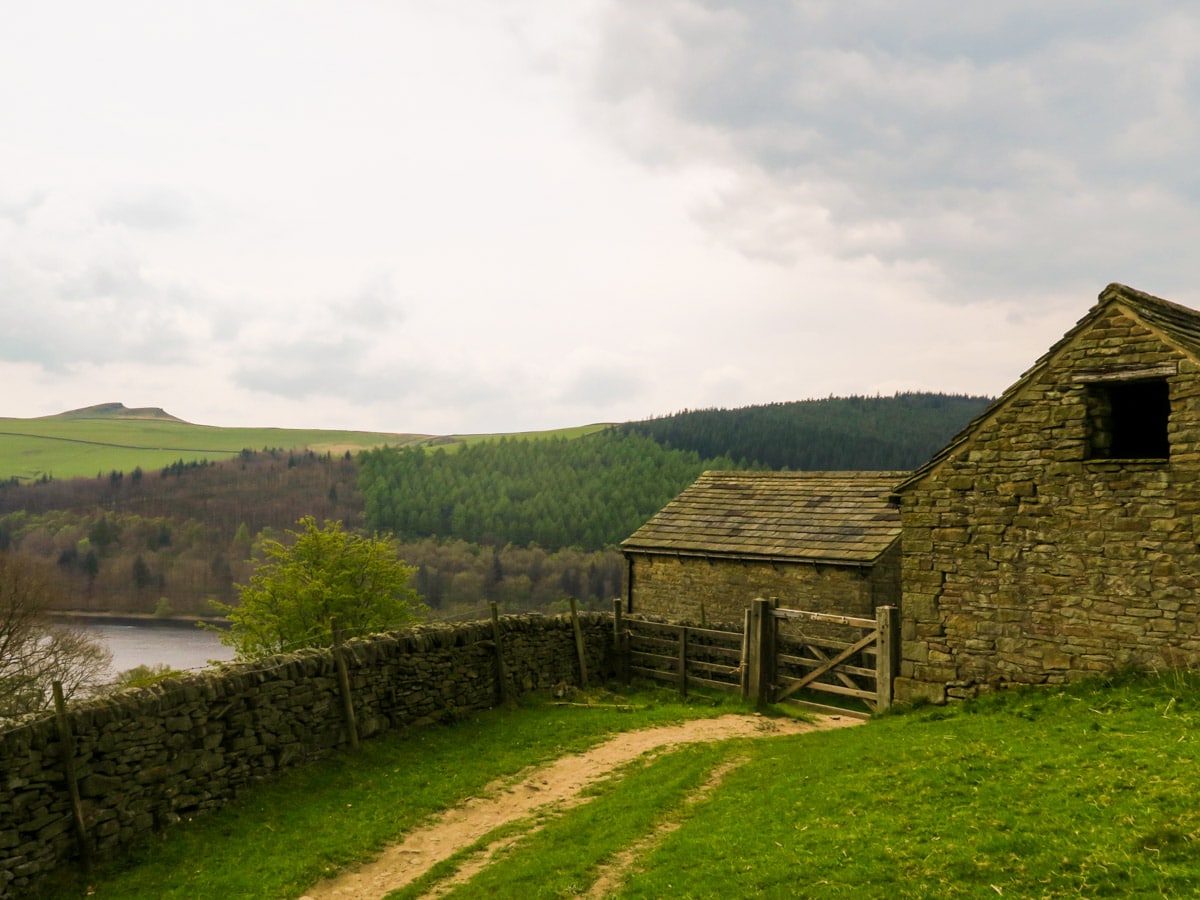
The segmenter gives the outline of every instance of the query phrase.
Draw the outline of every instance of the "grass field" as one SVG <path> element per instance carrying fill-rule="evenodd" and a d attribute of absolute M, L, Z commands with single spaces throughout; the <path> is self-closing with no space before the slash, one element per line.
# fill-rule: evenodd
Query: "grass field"
<path fill-rule="evenodd" d="M 1125 676 L 1061 688 L 1014 692 L 944 708 L 928 707 L 883 717 L 858 728 L 679 749 L 631 766 L 599 786 L 592 801 L 539 824 L 452 896 L 563 897 L 584 893 L 616 849 L 646 843 L 610 896 L 638 898 L 823 897 L 880 898 L 1186 896 L 1200 895 L 1200 765 L 1200 676 Z M 334 868 L 363 860 L 432 813 L 474 795 L 493 778 L 591 743 L 610 733 L 723 710 L 680 706 L 659 694 L 624 697 L 631 711 L 534 705 L 370 742 L 359 755 L 345 755 L 296 772 L 248 793 L 226 810 L 177 828 L 125 864 L 95 873 L 87 891 L 92 897 L 293 897 Z M 733 761 L 739 764 L 702 800 L 686 802 L 708 772 Z M 85 887 L 59 884 L 54 897 L 83 896 Z M 658 827 L 669 819 L 680 825 L 668 833 Z"/>
<path fill-rule="evenodd" d="M 542 431 L 505 433 L 501 434 L 459 434 L 430 438 L 417 442 L 421 445 L 431 448 L 442 448 L 452 451 L 458 447 L 489 440 L 494 440 L 502 437 L 521 439 L 564 438 L 577 438 L 601 432 L 613 426 L 609 423 L 596 423 L 589 425 Z"/>
<path fill-rule="evenodd" d="M 48 477 L 58 479 L 89 477 L 112 472 L 132 472 L 136 467 L 151 472 L 176 462 L 215 461 L 231 458 L 245 449 L 273 448 L 288 451 L 311 450 L 317 454 L 354 452 L 384 445 L 407 446 L 430 444 L 452 446 L 497 437 L 501 435 L 471 435 L 436 437 L 426 435 L 345 430 L 219 427 L 189 424 L 169 417 L 129 416 L 105 408 L 90 416 L 84 411 L 39 418 L 0 418 L 0 481 L 14 478 L 26 482 Z M 600 425 L 512 436 L 578 436 L 605 428 Z"/>

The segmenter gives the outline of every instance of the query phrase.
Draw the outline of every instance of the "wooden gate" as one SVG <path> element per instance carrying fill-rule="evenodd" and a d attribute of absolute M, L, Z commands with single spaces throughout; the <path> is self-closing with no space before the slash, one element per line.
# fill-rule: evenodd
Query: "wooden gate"
<path fill-rule="evenodd" d="M 761 705 L 789 700 L 802 691 L 824 693 L 861 700 L 871 712 L 881 712 L 891 706 L 893 680 L 898 672 L 899 652 L 899 609 L 891 606 L 879 607 L 873 619 L 777 608 L 769 600 L 755 599 L 747 615 L 747 695 Z M 780 628 L 783 623 L 792 624 L 793 628 Z"/>
<path fill-rule="evenodd" d="M 636 675 L 676 683 L 684 696 L 690 683 L 736 692 L 762 706 L 787 700 L 830 711 L 809 699 L 813 692 L 860 700 L 870 712 L 881 712 L 892 704 L 892 685 L 899 668 L 899 609 L 889 606 L 878 608 L 874 619 L 778 608 L 769 600 L 755 599 L 747 612 L 744 632 L 738 632 L 664 623 L 623 615 L 619 600 L 614 606 L 614 639 L 624 678 Z M 854 712 L 838 707 L 837 712 Z"/>

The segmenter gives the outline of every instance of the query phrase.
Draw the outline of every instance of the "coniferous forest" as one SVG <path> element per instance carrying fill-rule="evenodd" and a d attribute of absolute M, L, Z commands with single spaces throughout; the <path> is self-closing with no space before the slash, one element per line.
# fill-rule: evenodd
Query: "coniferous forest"
<path fill-rule="evenodd" d="M 926 393 L 904 393 L 889 397 L 855 397 L 768 404 L 734 409 L 710 409 L 690 411 L 618 426 L 623 433 L 647 435 L 665 446 L 694 451 L 705 457 L 725 456 L 779 470 L 833 471 L 838 470 L 909 470 L 919 467 L 946 444 L 950 438 L 988 405 L 988 397 Z"/>
<path fill-rule="evenodd" d="M 369 451 L 359 456 L 360 482 L 368 528 L 392 533 L 403 540 L 437 536 L 486 543 L 535 545 L 551 550 L 574 547 L 592 551 L 616 545 L 706 469 L 737 467 L 730 458 L 703 459 L 694 451 L 670 450 L 648 437 L 609 431 L 577 438 L 503 439 L 462 446 L 454 450 L 384 449 Z"/>

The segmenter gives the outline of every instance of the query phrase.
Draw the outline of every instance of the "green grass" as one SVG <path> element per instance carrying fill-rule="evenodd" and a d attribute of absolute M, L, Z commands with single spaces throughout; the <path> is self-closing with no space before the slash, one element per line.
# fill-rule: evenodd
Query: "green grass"
<path fill-rule="evenodd" d="M 479 896 L 564 897 L 582 893 L 595 881 L 600 866 L 685 806 L 688 797 L 702 786 L 712 771 L 741 741 L 722 745 L 694 745 L 666 754 L 632 762 L 610 779 L 585 792 L 595 798 L 569 815 L 552 818 L 524 839 L 510 852 L 500 856 L 469 882 L 441 896 L 466 899 Z M 388 900 L 408 900 L 420 897 L 435 879 L 421 880 L 409 888 L 388 894 Z"/>
<path fill-rule="evenodd" d="M 451 452 L 461 446 L 503 438 L 514 439 L 543 439 L 562 438 L 573 439 L 601 432 L 613 427 L 612 423 L 597 423 L 581 426 L 575 426 L 549 430 L 487 434 L 458 434 L 428 438 L 417 442 L 432 449 L 441 447 Z"/>
<path fill-rule="evenodd" d="M 187 462 L 202 460 L 217 461 L 238 455 L 244 449 L 276 448 L 286 450 L 310 449 L 317 453 L 355 451 L 385 444 L 402 445 L 419 440 L 420 436 L 351 431 L 262 428 L 219 428 L 167 420 L 111 418 L 52 417 L 29 419 L 0 418 L 0 477 L 33 480 L 46 476 L 56 478 L 89 477 L 113 471 L 131 472 L 139 466 L 147 472 L 163 468 L 181 459 Z"/>
<path fill-rule="evenodd" d="M 623 777 L 598 787 L 593 801 L 547 820 L 521 840 L 459 891 L 462 896 L 562 897 L 586 888 L 614 851 L 654 835 L 615 897 L 1143 897 L 1200 895 L 1200 676 L 1118 677 L 1069 687 L 999 695 L 948 707 L 928 707 L 879 718 L 861 727 L 677 751 L 627 768 Z M 646 710 L 541 706 L 485 715 L 454 725 L 372 743 L 356 756 L 343 756 L 255 790 L 233 808 L 171 832 L 141 854 L 138 866 L 102 873 L 92 882 L 97 897 L 293 897 L 330 869 L 368 855 L 425 816 L 476 792 L 495 776 L 593 742 L 604 733 L 717 710 L 677 707 L 657 695 Z M 685 802 L 712 769 L 733 755 L 745 760 L 699 803 Z M 664 817 L 682 821 L 678 831 L 654 836 Z"/>
<path fill-rule="evenodd" d="M 146 471 L 159 470 L 179 460 L 190 462 L 206 459 L 213 462 L 234 457 L 244 449 L 311 450 L 319 454 L 354 452 L 384 445 L 397 446 L 443 443 L 448 447 L 499 437 L 503 435 L 466 435 L 434 438 L 424 435 L 343 430 L 264 428 L 227 428 L 191 424 L 170 419 L 130 418 L 101 414 L 96 417 L 65 415 L 26 419 L 0 418 L 0 479 L 36 480 L 45 476 L 61 479 L 93 476 L 114 471 L 130 472 L 139 467 Z M 576 437 L 605 429 L 607 425 L 594 425 L 543 432 L 514 434 L 509 437 Z"/>
<path fill-rule="evenodd" d="M 991 697 L 972 703 L 881 718 L 862 728 L 784 739 L 752 748 L 753 760 L 730 775 L 715 797 L 654 853 L 621 894 L 628 897 L 962 897 L 1193 896 L 1200 892 L 1200 778 L 1197 756 L 1200 719 L 1200 680 L 1135 680 Z"/>
<path fill-rule="evenodd" d="M 495 779 L 517 773 L 526 766 L 582 750 L 613 733 L 720 714 L 730 709 L 725 698 L 680 705 L 666 692 L 638 696 L 632 702 L 606 695 L 591 706 L 561 706 L 548 702 L 480 713 L 448 726 L 414 729 L 366 742 L 357 753 L 345 753 L 288 773 L 272 783 L 260 784 L 223 810 L 176 826 L 118 863 L 98 868 L 86 885 L 68 874 L 48 886 L 44 896 L 58 898 L 90 896 L 101 898 L 189 898 L 276 898 L 301 895 L 303 889 L 340 868 L 363 861 L 427 817 L 481 791 Z"/>

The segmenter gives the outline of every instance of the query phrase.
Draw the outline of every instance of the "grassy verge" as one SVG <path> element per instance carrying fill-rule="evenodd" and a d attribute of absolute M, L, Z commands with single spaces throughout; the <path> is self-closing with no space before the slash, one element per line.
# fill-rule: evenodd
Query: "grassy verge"
<path fill-rule="evenodd" d="M 1069 897 L 1200 896 L 1200 759 L 1200 677 L 1123 677 L 1064 688 L 998 695 L 970 703 L 886 716 L 856 728 L 682 750 L 628 767 L 623 776 L 598 787 L 596 800 L 545 821 L 459 890 L 462 896 L 564 897 L 585 890 L 614 852 L 652 836 L 613 897 Z M 544 706 L 478 716 L 466 722 L 385 740 L 256 790 L 233 808 L 173 832 L 147 849 L 129 870 L 103 872 L 93 882 L 95 897 L 292 897 L 333 868 L 362 859 L 421 819 L 478 791 L 494 777 L 593 743 L 606 734 L 721 711 L 677 706 L 659 696 L 638 710 Z M 713 768 L 732 754 L 746 760 L 694 806 L 684 801 Z M 654 834 L 664 816 L 682 822 L 677 831 Z"/>
<path fill-rule="evenodd" d="M 752 748 L 753 759 L 730 775 L 716 795 L 650 856 L 621 892 L 624 897 L 959 897 L 1196 896 L 1200 891 L 1200 769 L 1197 765 L 1200 682 L 1193 678 L 1137 679 L 991 697 L 969 704 L 887 717 L 859 729 L 782 739 Z"/>
<path fill-rule="evenodd" d="M 304 888 L 342 867 L 363 861 L 423 819 L 483 790 L 492 780 L 514 774 L 529 765 L 583 749 L 614 733 L 728 712 L 723 699 L 680 704 L 665 692 L 626 698 L 604 695 L 590 705 L 559 706 L 549 702 L 481 713 L 448 726 L 417 729 L 366 742 L 357 754 L 346 753 L 286 774 L 278 780 L 255 787 L 222 811 L 179 825 L 117 864 L 99 868 L 87 882 L 66 876 L 46 886 L 45 897 L 174 898 L 275 898 L 300 896 Z"/>

